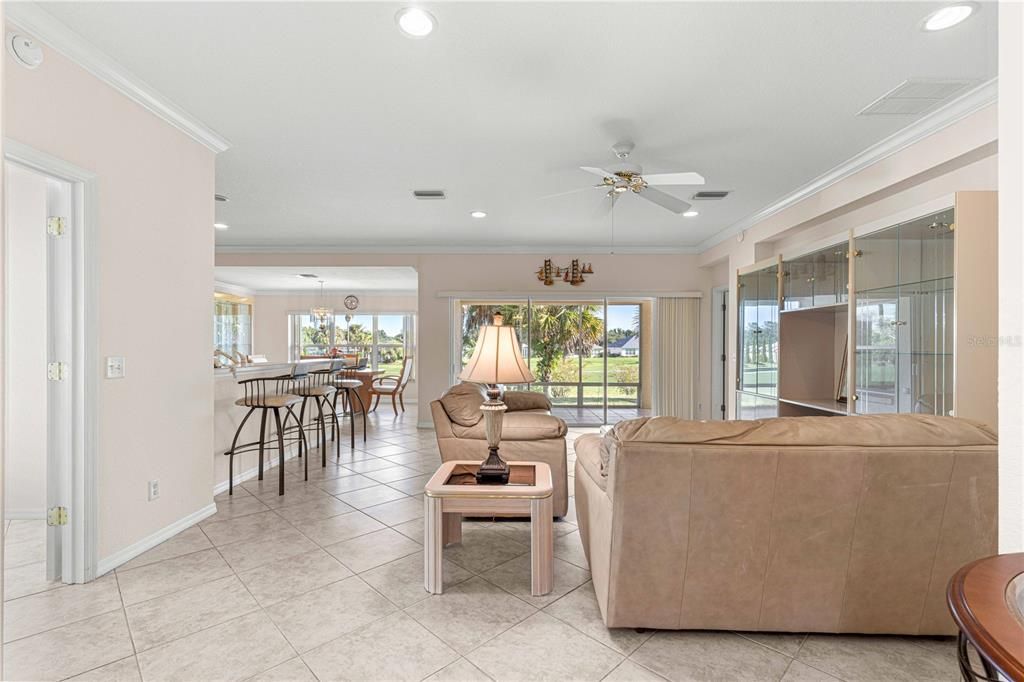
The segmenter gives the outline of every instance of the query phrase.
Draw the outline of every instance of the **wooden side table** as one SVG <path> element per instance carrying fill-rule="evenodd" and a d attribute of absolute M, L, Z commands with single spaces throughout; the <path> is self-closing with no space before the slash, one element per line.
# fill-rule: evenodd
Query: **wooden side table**
<path fill-rule="evenodd" d="M 425 532 L 424 545 L 425 567 L 425 590 L 432 594 L 441 594 L 443 590 L 443 549 L 445 545 L 461 541 L 461 516 L 488 516 L 508 514 L 522 515 L 528 512 L 531 519 L 531 591 L 534 596 L 546 595 L 552 590 L 553 578 L 552 478 L 549 465 L 539 462 L 510 462 L 510 482 L 506 485 L 477 485 L 475 476 L 481 461 L 450 461 L 443 464 L 425 486 Z"/>

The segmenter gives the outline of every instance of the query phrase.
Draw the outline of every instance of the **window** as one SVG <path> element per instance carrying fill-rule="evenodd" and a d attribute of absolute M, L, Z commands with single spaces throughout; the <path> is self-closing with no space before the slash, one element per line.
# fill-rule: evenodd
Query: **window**
<path fill-rule="evenodd" d="M 576 424 L 604 423 L 639 414 L 644 402 L 641 380 L 641 304 L 633 302 L 602 300 L 586 301 L 554 301 L 526 299 L 488 302 L 461 302 L 461 347 L 457 348 L 463 368 L 474 351 L 480 325 L 489 324 L 495 311 L 502 313 L 505 325 L 515 326 L 521 352 L 537 380 L 528 389 L 545 393 L 551 400 L 556 414 Z"/>
<path fill-rule="evenodd" d="M 291 313 L 289 317 L 290 343 L 290 361 L 346 356 L 356 356 L 357 361 L 375 370 L 382 370 L 388 375 L 399 375 L 404 357 L 414 353 L 415 315 L 400 313 L 371 315 L 367 314 L 348 315 L 336 314 L 326 328 L 322 329 L 313 321 L 308 313 Z"/>
<path fill-rule="evenodd" d="M 220 351 L 232 357 L 236 352 L 246 356 L 251 355 L 253 351 L 252 344 L 252 304 L 251 299 L 220 292 L 214 292 L 214 309 L 213 326 L 215 351 Z"/>

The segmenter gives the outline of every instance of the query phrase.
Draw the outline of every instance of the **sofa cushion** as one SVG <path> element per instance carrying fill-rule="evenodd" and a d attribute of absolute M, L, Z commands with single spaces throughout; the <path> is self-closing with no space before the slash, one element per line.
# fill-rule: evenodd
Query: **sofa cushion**
<path fill-rule="evenodd" d="M 693 421 L 670 417 L 642 418 L 619 422 L 608 435 L 622 443 L 630 442 L 777 446 L 823 446 L 836 445 L 870 447 L 947 447 L 997 445 L 996 433 L 979 422 L 951 417 L 911 414 L 886 414 L 882 415 L 861 415 L 842 418 L 832 417 L 786 417 L 763 420 L 735 421 Z"/>
<path fill-rule="evenodd" d="M 504 413 L 501 440 L 518 441 L 541 440 L 559 438 L 564 438 L 567 432 L 567 427 L 564 421 L 547 413 L 534 411 L 521 411 Z M 465 426 L 455 422 L 451 429 L 457 438 L 486 440 L 485 424 L 482 419 L 477 423 L 471 426 Z"/>
<path fill-rule="evenodd" d="M 486 399 L 484 386 L 478 384 L 463 382 L 450 388 L 439 401 L 452 422 L 463 427 L 471 427 L 482 421 L 483 416 L 480 407 Z"/>
<path fill-rule="evenodd" d="M 544 395 L 540 393 L 527 391 L 506 391 L 502 398 L 509 411 L 537 410 L 550 411 L 551 407 L 550 400 Z"/>
<path fill-rule="evenodd" d="M 607 490 L 608 473 L 602 465 L 601 453 L 603 438 L 595 434 L 586 434 L 576 439 L 574 445 L 577 463 L 602 490 Z"/>

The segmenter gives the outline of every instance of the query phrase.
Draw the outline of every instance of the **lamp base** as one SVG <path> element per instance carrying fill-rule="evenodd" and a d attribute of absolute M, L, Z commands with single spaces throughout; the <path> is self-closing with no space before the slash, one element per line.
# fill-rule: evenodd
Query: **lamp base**
<path fill-rule="evenodd" d="M 490 448 L 488 457 L 481 465 L 476 474 L 476 480 L 478 485 L 504 485 L 508 483 L 510 471 L 508 464 L 499 456 L 497 448 Z"/>

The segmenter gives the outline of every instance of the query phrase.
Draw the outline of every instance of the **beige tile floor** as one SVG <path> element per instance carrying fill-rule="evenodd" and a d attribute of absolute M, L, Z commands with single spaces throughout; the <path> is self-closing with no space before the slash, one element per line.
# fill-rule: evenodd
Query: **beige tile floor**
<path fill-rule="evenodd" d="M 557 526 L 554 593 L 541 599 L 529 596 L 528 525 L 521 522 L 467 522 L 463 543 L 445 550 L 445 594 L 430 597 L 422 589 L 422 484 L 439 460 L 432 433 L 417 430 L 414 406 L 398 420 L 386 409 L 372 417 L 370 442 L 353 452 L 344 444 L 341 459 L 302 482 L 298 461 L 287 462 L 286 496 L 276 496 L 276 476 L 243 484 L 233 497 L 218 495 L 218 513 L 89 585 L 61 586 L 44 581 L 42 523 L 15 521 L 6 524 L 4 679 L 13 680 L 571 680 L 767 680 L 802 681 L 954 680 L 958 677 L 952 640 L 923 638 L 609 630 L 601 622 L 572 510 Z"/>

